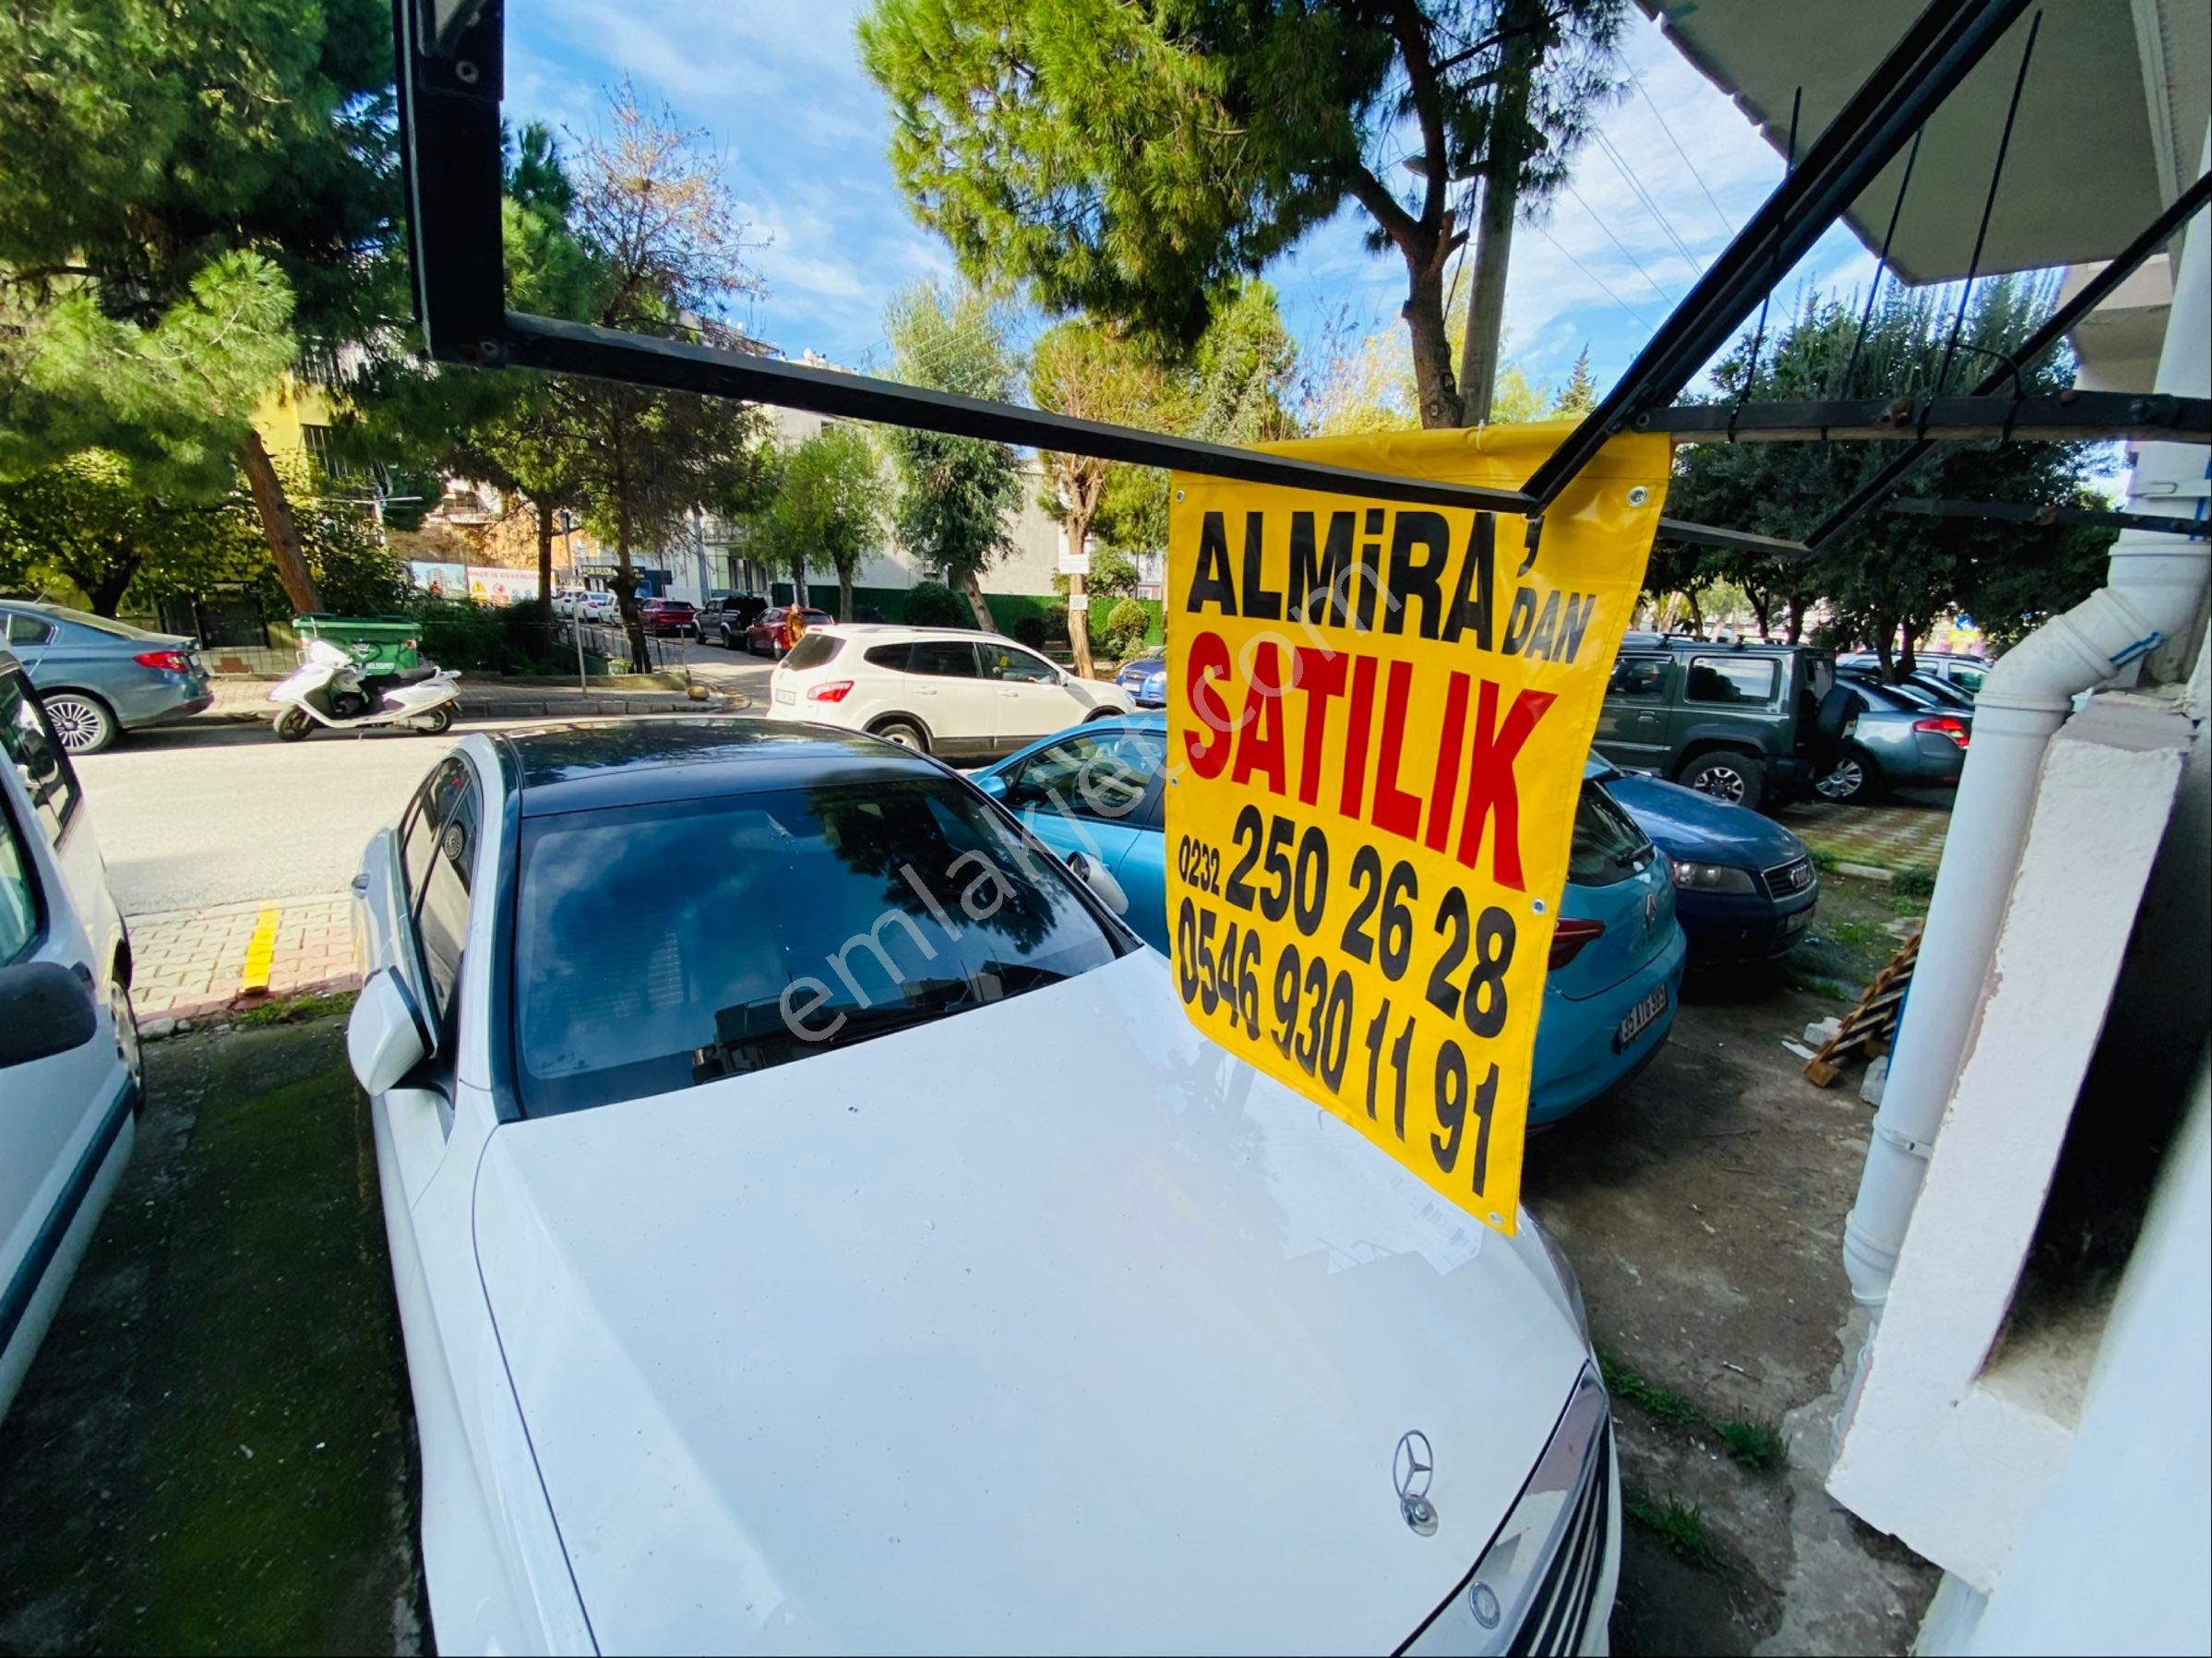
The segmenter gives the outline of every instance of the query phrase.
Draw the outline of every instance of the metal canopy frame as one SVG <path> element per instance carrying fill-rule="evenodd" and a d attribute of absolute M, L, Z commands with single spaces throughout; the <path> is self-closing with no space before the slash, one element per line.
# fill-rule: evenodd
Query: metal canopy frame
<path fill-rule="evenodd" d="M 2177 535 L 2189 539 L 2212 539 L 2212 520 L 2128 511 L 2017 503 L 1907 498 L 1885 503 L 1887 513 L 1943 518 L 1970 518 L 2032 524 L 2042 528 L 2061 525 L 2107 527 Z"/>
<path fill-rule="evenodd" d="M 433 358 L 483 367 L 518 365 L 1191 471 L 1260 484 L 1536 517 L 1556 501 L 1608 438 L 1625 430 L 1671 433 L 1679 442 L 1907 437 L 1914 447 L 1882 476 L 1897 476 L 1938 437 L 2154 437 L 2212 442 L 2212 400 L 2085 394 L 2029 399 L 1995 397 L 1990 381 L 1965 398 L 1670 407 L 1701 366 L 1740 328 L 1772 285 L 1892 159 L 2026 8 L 2031 0 L 1933 0 L 1667 320 L 1619 383 L 1519 489 L 1493 489 L 1364 471 L 958 396 L 746 352 L 508 311 L 501 240 L 504 0 L 393 0 L 402 167 L 419 322 Z M 1663 518 L 1662 537 L 1797 558 L 1815 550 L 1804 543 Z M 2188 216 L 2170 209 L 2110 270 L 2099 298 Z M 1888 490 L 1869 485 L 1853 517 Z"/>

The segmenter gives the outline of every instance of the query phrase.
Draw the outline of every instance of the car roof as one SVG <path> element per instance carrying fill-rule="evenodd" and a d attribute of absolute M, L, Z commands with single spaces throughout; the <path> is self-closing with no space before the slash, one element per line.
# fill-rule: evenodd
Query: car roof
<path fill-rule="evenodd" d="M 1017 642 L 1001 634 L 972 628 L 884 623 L 832 623 L 810 631 L 831 637 L 862 638 L 888 641 L 899 639 L 963 639 L 1005 645 Z"/>
<path fill-rule="evenodd" d="M 822 726 L 740 717 L 570 722 L 491 734 L 517 784 L 524 817 L 837 783 L 866 784 L 907 780 L 943 780 L 945 768 L 925 756 L 864 734 Z"/>
<path fill-rule="evenodd" d="M 1621 650 L 1693 650 L 1710 654 L 1725 652 L 1757 653 L 1779 655 L 1817 650 L 1811 645 L 1793 645 L 1780 641 L 1735 640 L 1729 641 L 1696 638 L 1685 636 L 1631 631 L 1623 636 Z"/>

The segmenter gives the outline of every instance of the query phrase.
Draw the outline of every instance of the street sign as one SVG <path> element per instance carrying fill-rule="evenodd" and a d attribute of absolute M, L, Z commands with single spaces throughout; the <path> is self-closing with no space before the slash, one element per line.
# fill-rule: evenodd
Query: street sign
<path fill-rule="evenodd" d="M 1487 1225 L 1513 1231 L 1534 1044 L 1582 779 L 1608 675 L 1640 589 L 1669 471 L 1668 439 L 1643 435 L 1613 439 L 1540 519 L 1174 475 L 1169 520 L 1170 783 L 1166 795 L 1175 975 L 1190 1019 L 1220 1044 L 1312 1098 Z M 1286 443 L 1281 452 L 1332 465 L 1489 487 L 1517 488 L 1573 427 L 1549 423 Z"/>
<path fill-rule="evenodd" d="M 1072 552 L 1062 550 L 1058 555 L 1058 572 L 1062 575 L 1075 575 L 1089 576 L 1091 558 L 1087 546 L 1082 550 Z"/>

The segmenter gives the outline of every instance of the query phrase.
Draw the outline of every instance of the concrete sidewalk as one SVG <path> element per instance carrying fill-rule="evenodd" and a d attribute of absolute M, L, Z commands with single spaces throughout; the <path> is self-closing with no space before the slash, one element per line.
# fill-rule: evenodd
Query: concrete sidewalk
<path fill-rule="evenodd" d="M 349 895 L 338 894 L 137 915 L 128 922 L 133 960 L 133 1003 L 145 1036 L 167 1035 L 177 1020 L 204 1018 L 270 998 L 356 988 Z"/>
<path fill-rule="evenodd" d="M 508 681 L 496 676 L 462 677 L 460 686 L 460 708 L 461 720 L 586 717 L 687 713 L 730 713 L 747 707 L 747 698 L 707 683 L 707 698 L 694 702 L 680 688 L 617 689 Z M 215 703 L 194 719 L 199 721 L 247 722 L 270 720 L 277 710 L 267 697 L 275 680 L 223 677 L 212 681 Z"/>

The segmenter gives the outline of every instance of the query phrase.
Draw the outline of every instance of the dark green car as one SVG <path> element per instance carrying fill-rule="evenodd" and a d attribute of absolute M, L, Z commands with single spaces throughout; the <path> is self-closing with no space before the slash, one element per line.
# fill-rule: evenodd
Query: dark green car
<path fill-rule="evenodd" d="M 1710 641 L 1669 635 L 1631 633 L 1625 637 L 1608 686 L 1595 739 L 1595 749 L 1618 766 L 1656 773 L 1720 799 L 1752 807 L 1773 809 L 1809 789 L 1839 746 L 1849 698 L 1838 696 L 1832 653 L 1807 646 Z"/>

